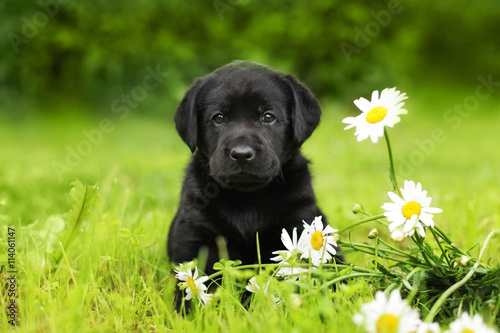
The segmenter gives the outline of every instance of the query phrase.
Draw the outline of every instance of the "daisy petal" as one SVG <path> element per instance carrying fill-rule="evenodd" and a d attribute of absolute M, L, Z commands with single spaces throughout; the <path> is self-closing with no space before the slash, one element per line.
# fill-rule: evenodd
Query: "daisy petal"
<path fill-rule="evenodd" d="M 363 112 L 367 112 L 372 108 L 372 104 L 366 99 L 362 97 L 354 101 L 354 104 Z"/>

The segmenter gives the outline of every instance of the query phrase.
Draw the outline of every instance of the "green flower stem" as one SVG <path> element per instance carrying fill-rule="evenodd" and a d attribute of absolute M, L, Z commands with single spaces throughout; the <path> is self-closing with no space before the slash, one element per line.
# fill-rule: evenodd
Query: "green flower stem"
<path fill-rule="evenodd" d="M 374 272 L 375 274 L 378 270 L 378 258 L 379 258 L 378 254 L 379 238 L 380 237 L 376 237 L 375 242 L 375 259 L 374 268 Z"/>
<path fill-rule="evenodd" d="M 376 220 L 381 219 L 385 217 L 383 214 L 378 214 L 380 215 L 377 215 L 369 217 L 355 221 L 340 229 L 339 229 L 338 233 L 340 234 L 350 229 L 362 224 Z"/>
<path fill-rule="evenodd" d="M 343 242 L 343 246 L 348 247 L 350 247 L 359 252 L 374 255 L 373 247 L 369 245 L 364 244 L 344 243 Z M 415 267 L 428 268 L 428 266 L 422 263 L 418 262 L 413 262 L 405 260 L 398 259 L 393 257 L 385 256 L 387 255 L 381 255 L 379 252 L 379 257 L 399 263 L 410 266 Z M 386 252 L 390 254 L 393 252 L 392 254 L 398 254 L 391 251 L 389 250 L 383 250 L 383 252 Z"/>
<path fill-rule="evenodd" d="M 483 254 L 490 239 L 496 234 L 500 234 L 500 229 L 495 229 L 497 230 L 492 230 L 488 235 L 479 254 L 478 261 L 479 261 Z"/>
<path fill-rule="evenodd" d="M 360 277 L 384 277 L 384 275 L 383 274 L 365 273 L 354 273 L 356 274 L 352 274 L 341 276 L 326 283 L 321 286 L 320 289 L 326 289 L 335 284 L 344 280 Z"/>
<path fill-rule="evenodd" d="M 391 180 L 394 190 L 398 193 L 401 198 L 402 196 L 401 191 L 399 185 L 398 187 L 396 176 L 394 162 L 391 147 L 389 138 L 388 133 L 386 128 L 384 128 L 384 135 L 385 137 L 388 150 L 389 157 L 390 163 L 390 176 Z"/>
<path fill-rule="evenodd" d="M 433 306 L 426 317 L 424 321 L 427 322 L 432 322 L 435 316 L 443 304 L 451 294 L 464 285 L 473 275 L 480 264 L 478 260 L 469 272 L 464 278 L 453 285 L 444 292 L 439 298 Z"/>
<path fill-rule="evenodd" d="M 243 270 L 246 269 L 258 269 L 264 267 L 273 266 L 273 267 L 277 265 L 275 264 L 260 264 L 262 265 L 256 264 L 250 264 L 248 265 L 244 265 L 233 267 L 233 269 Z M 226 269 L 224 269 L 207 276 L 210 277 L 208 278 L 213 280 L 215 278 L 224 274 L 225 270 Z"/>
<path fill-rule="evenodd" d="M 434 228 L 430 227 L 431 232 L 433 235 L 444 257 L 447 263 L 449 268 L 453 268 L 452 267 L 450 260 L 447 255 L 442 246 L 438 236 L 434 230 Z"/>
<path fill-rule="evenodd" d="M 477 269 L 481 265 L 480 259 L 484 252 L 490 239 L 497 233 L 500 233 L 500 229 L 493 231 L 489 233 L 485 241 L 481 250 L 477 261 L 464 278 L 453 285 L 444 292 L 439 298 L 433 306 L 426 317 L 424 321 L 427 322 L 432 322 L 435 316 L 448 297 L 458 289 L 464 285 L 465 285 L 468 280 L 473 276 Z"/>
<path fill-rule="evenodd" d="M 391 248 L 391 249 L 382 248 L 379 252 L 391 254 L 403 257 L 410 259 L 419 260 L 409 254 L 403 252 L 392 247 Z M 371 245 L 362 243 L 351 243 L 353 242 L 346 243 L 342 242 L 339 244 L 345 247 L 350 247 L 356 250 L 358 250 L 358 248 L 369 249 L 373 249 L 375 248 Z M 368 253 L 375 253 L 372 251 Z"/>
<path fill-rule="evenodd" d="M 336 267 L 340 269 L 347 269 L 349 268 L 355 271 L 363 273 L 372 273 L 372 270 L 352 265 L 340 264 L 323 264 L 322 267 L 327 268 L 334 268 Z M 237 270 L 267 268 L 269 267 L 274 268 L 279 267 L 279 264 L 270 263 L 272 264 L 253 264 L 237 266 L 232 268 Z M 223 275 L 225 270 L 221 270 L 212 274 L 208 276 L 211 280 L 221 275 Z M 310 268 L 310 263 L 304 263 L 302 264 L 296 264 L 297 267 Z"/>
<path fill-rule="evenodd" d="M 388 295 L 392 292 L 391 291 L 398 287 L 398 284 L 397 283 L 393 283 L 387 287 L 384 291 L 385 294 Z"/>
<path fill-rule="evenodd" d="M 422 238 L 417 234 L 413 235 L 415 236 L 410 236 L 420 249 L 421 250 L 420 253 L 421 253 L 423 258 L 427 264 L 429 268 L 436 267 L 432 263 L 427 255 L 427 253 L 425 248 L 423 245 Z"/>
<path fill-rule="evenodd" d="M 346 269 L 350 268 L 354 271 L 362 272 L 364 273 L 368 273 L 372 272 L 371 270 L 353 265 L 339 264 L 323 264 L 323 267 L 326 268 L 333 268 L 337 267 L 340 269 Z M 306 264 L 299 264 L 298 267 L 308 267 L 308 265 Z"/>
<path fill-rule="evenodd" d="M 261 273 L 262 269 L 261 255 L 260 250 L 259 235 L 257 231 L 256 236 L 257 255 L 259 268 L 259 274 Z"/>
<path fill-rule="evenodd" d="M 418 260 L 417 258 L 406 252 L 398 249 L 381 239 L 380 238 L 380 242 L 391 249 L 391 252 L 398 254 L 400 256 L 409 258 L 413 259 Z"/>
<path fill-rule="evenodd" d="M 308 274 L 312 277 L 323 278 L 321 279 L 327 280 L 331 278 L 337 278 L 343 276 L 350 276 L 358 274 L 366 274 L 371 276 L 381 274 L 379 273 L 374 273 L 373 270 L 365 269 L 359 269 L 359 267 L 356 268 L 349 272 L 344 274 L 340 274 L 333 271 L 328 271 L 317 269 L 319 270 L 309 270 L 308 273 L 297 273 L 289 275 L 288 276 L 288 277 L 299 276 L 303 276 L 304 274 Z M 300 265 L 303 267 L 306 265 Z"/>
<path fill-rule="evenodd" d="M 415 287 L 414 287 L 411 285 L 410 284 L 407 280 L 402 280 L 402 284 L 411 292 L 414 291 Z M 410 301 L 408 300 L 407 300 L 408 302 Z"/>
<path fill-rule="evenodd" d="M 346 277 L 357 276 L 356 274 L 364 274 L 372 276 L 379 276 L 379 274 L 374 274 L 372 270 L 365 268 L 352 265 L 333 263 L 335 264 L 323 264 L 322 267 L 325 268 L 336 268 L 341 270 L 350 269 L 352 273 L 347 274 Z M 237 266 L 232 268 L 237 270 L 254 269 L 275 268 L 279 267 L 279 264 L 253 264 Z M 225 270 L 221 270 L 210 275 L 207 277 L 212 280 L 224 274 Z M 310 268 L 310 263 L 303 263 L 301 264 L 296 264 L 296 267 Z M 304 273 L 299 273 L 295 275 L 302 275 Z M 322 271 L 318 271 L 313 273 L 316 274 Z M 329 271 L 328 274 L 334 273 Z M 338 275 L 339 273 L 337 272 L 334 274 Z"/>
<path fill-rule="evenodd" d="M 500 300 L 499 298 L 492 314 L 492 318 L 496 318 L 500 310 Z"/>
<path fill-rule="evenodd" d="M 64 259 L 67 265 L 72 279 L 74 284 L 78 287 L 78 282 L 75 277 L 69 261 L 63 246 L 62 243 L 62 242 L 59 243 L 61 250 L 61 255 Z"/>
<path fill-rule="evenodd" d="M 410 304 L 417 293 L 418 291 L 418 284 L 413 285 L 415 286 L 410 285 L 409 281 L 413 276 L 414 275 L 422 271 L 426 272 L 425 271 L 425 269 L 421 268 L 415 268 L 409 273 L 405 277 L 402 282 L 407 288 L 410 292 L 406 299 L 409 304 Z"/>
<path fill-rule="evenodd" d="M 412 276 L 421 271 L 422 271 L 422 268 L 416 268 L 410 272 L 406 277 L 406 280 L 409 280 Z"/>
<path fill-rule="evenodd" d="M 443 230 L 439 228 L 440 227 L 436 225 L 435 224 L 434 229 L 440 238 L 441 238 L 450 246 L 456 251 L 459 253 L 463 255 L 467 255 L 467 253 L 466 253 L 456 246 L 451 239 L 447 236 Z"/>
<path fill-rule="evenodd" d="M 323 246 L 323 250 L 322 252 L 320 266 L 318 267 L 322 268 L 323 264 L 324 257 L 326 250 L 326 237 L 325 239 L 322 246 Z M 337 267 L 335 267 L 336 272 L 338 273 Z"/>
<path fill-rule="evenodd" d="M 436 226 L 435 224 L 434 228 L 439 235 L 444 241 L 450 245 L 454 243 L 452 241 L 437 224 Z"/>

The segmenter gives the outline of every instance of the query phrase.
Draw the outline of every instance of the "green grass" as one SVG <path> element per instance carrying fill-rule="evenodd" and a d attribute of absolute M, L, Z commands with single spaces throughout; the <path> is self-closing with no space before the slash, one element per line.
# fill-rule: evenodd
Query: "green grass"
<path fill-rule="evenodd" d="M 7 227 L 16 228 L 16 265 L 20 272 L 17 277 L 19 297 L 18 330 L 24 332 L 163 332 L 232 332 L 236 331 L 263 332 L 337 331 L 362 332 L 350 320 L 364 300 L 370 300 L 375 286 L 362 279 L 338 286 L 336 290 L 309 288 L 298 290 L 287 284 L 272 282 L 284 304 L 274 309 L 272 303 L 256 296 L 246 311 L 237 298 L 245 284 L 229 274 L 226 287 L 218 291 L 219 303 L 195 310 L 192 316 L 184 318 L 173 313 L 172 292 L 176 282 L 170 274 L 166 251 L 166 235 L 177 206 L 184 170 L 189 158 L 189 150 L 178 137 L 170 119 L 150 119 L 132 116 L 123 120 L 110 116 L 115 129 L 103 138 L 82 161 L 59 177 L 53 169 L 53 162 L 65 163 L 68 147 L 75 149 L 85 137 L 82 131 L 98 128 L 100 120 L 75 113 L 71 116 L 56 116 L 0 123 L 0 140 L 2 147 L 0 158 L 0 265 L 7 263 Z M 389 130 L 397 169 L 419 150 L 417 143 L 429 139 L 434 128 L 441 128 L 447 137 L 442 143 L 436 143 L 433 150 L 403 179 L 420 181 L 433 199 L 432 205 L 444 209 L 434 220 L 464 250 L 483 242 L 490 230 L 500 228 L 500 194 L 498 140 L 499 106 L 488 100 L 456 130 L 442 119 L 444 109 L 428 107 L 429 102 L 423 97 L 406 105 L 410 111 L 395 128 Z M 361 203 L 371 214 L 379 214 L 391 187 L 388 175 L 389 165 L 385 143 L 356 142 L 353 130 L 345 132 L 341 120 L 351 111 L 332 105 L 324 108 L 323 122 L 303 148 L 304 154 L 313 161 L 314 185 L 320 205 L 332 226 L 340 228 L 359 218 L 351 212 L 354 203 Z M 53 263 L 61 251 L 58 236 L 64 242 L 73 225 L 64 214 L 74 206 L 68 194 L 76 177 L 88 185 L 98 185 L 98 203 L 81 225 L 73 242 L 66 247 L 59 265 Z M 375 222 L 357 227 L 351 234 L 354 241 L 369 242 L 366 236 L 373 227 L 378 227 L 382 239 L 388 240 L 388 232 Z M 8 319 L 4 311 L 9 298 L 4 291 L 0 298 L 0 331 L 9 328 Z M 496 256 L 500 251 L 498 237 L 487 248 L 485 258 L 493 256 L 493 265 L 499 265 Z M 371 259 L 361 254 L 347 256 L 348 261 L 367 267 Z M 5 266 L 0 275 L 0 283 L 4 284 L 7 276 Z M 453 100 L 442 103 L 443 108 L 452 106 Z M 64 226 L 64 230 L 54 234 L 56 226 Z M 471 252 L 477 257 L 479 246 Z"/>

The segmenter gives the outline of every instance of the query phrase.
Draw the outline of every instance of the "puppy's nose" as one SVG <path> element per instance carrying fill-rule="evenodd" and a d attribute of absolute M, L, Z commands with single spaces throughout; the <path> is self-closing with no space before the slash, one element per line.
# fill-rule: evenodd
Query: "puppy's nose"
<path fill-rule="evenodd" d="M 230 156 L 232 160 L 239 161 L 248 161 L 252 160 L 255 156 L 255 152 L 251 147 L 247 146 L 237 146 L 233 148 L 232 148 L 230 152 Z"/>

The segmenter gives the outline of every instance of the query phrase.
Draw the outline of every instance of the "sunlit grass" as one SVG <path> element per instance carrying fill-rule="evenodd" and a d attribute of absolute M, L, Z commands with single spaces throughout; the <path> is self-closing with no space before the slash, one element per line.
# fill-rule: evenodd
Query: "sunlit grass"
<path fill-rule="evenodd" d="M 189 150 L 177 136 L 170 119 L 145 119 L 132 116 L 122 121 L 113 119 L 116 128 L 106 135 L 79 164 L 60 177 L 53 170 L 53 161 L 64 163 L 68 147 L 73 148 L 86 138 L 81 131 L 95 129 L 101 119 L 66 116 L 0 124 L 0 139 L 4 143 L 0 157 L 0 221 L 4 240 L 7 225 L 16 228 L 18 279 L 20 297 L 18 318 L 21 331 L 30 332 L 175 331 L 253 332 L 334 331 L 358 332 L 351 319 L 363 301 L 369 299 L 374 290 L 368 281 L 343 284 L 336 290 L 306 291 L 279 283 L 278 291 L 285 304 L 277 308 L 256 297 L 245 310 L 238 299 L 245 284 L 229 276 L 226 282 L 231 287 L 218 289 L 218 302 L 195 310 L 191 317 L 184 318 L 173 314 L 172 292 L 176 282 L 169 273 L 165 243 L 169 225 L 175 213 L 185 166 L 189 158 Z M 444 210 L 434 221 L 453 238 L 460 247 L 468 249 L 483 241 L 490 230 L 500 228 L 500 184 L 497 173 L 500 167 L 496 136 L 500 117 L 498 112 L 478 113 L 465 120 L 459 129 L 452 129 L 438 114 L 430 115 L 411 112 L 390 133 L 397 167 L 420 149 L 416 141 L 425 142 L 435 128 L 442 128 L 447 136 L 409 175 L 408 179 L 420 182 L 432 195 L 434 205 Z M 349 111 L 333 106 L 325 108 L 321 125 L 304 147 L 304 154 L 311 159 L 314 184 L 320 206 L 332 227 L 340 228 L 357 219 L 351 210 L 354 203 L 361 203 L 371 214 L 379 214 L 391 187 L 388 175 L 387 151 L 383 143 L 357 142 L 351 132 L 344 132 L 341 120 Z M 48 233 L 40 232 L 54 224 L 53 219 L 70 210 L 73 204 L 68 194 L 75 177 L 86 185 L 99 185 L 100 201 L 93 215 L 84 221 L 75 239 L 65 250 L 65 254 L 57 266 L 53 263 L 60 251 L 58 243 L 47 254 Z M 387 239 L 389 233 L 375 222 L 355 229 L 352 240 L 367 241 L 366 235 L 374 227 L 379 227 L 380 234 Z M 370 259 L 360 254 L 347 256 L 348 261 L 365 266 Z M 500 253 L 500 245 L 497 240 L 489 245 L 484 257 Z M 0 242 L 0 263 L 6 263 L 6 240 Z M 9 327 L 3 310 L 0 314 L 0 327 Z M 0 308 L 5 308 L 8 297 L 2 293 Z M 27 227 L 35 221 L 39 222 L 38 226 Z M 73 226 L 66 222 L 66 231 Z M 0 281 L 6 276 L 1 272 Z M 492 103 L 491 109 L 498 110 Z"/>

